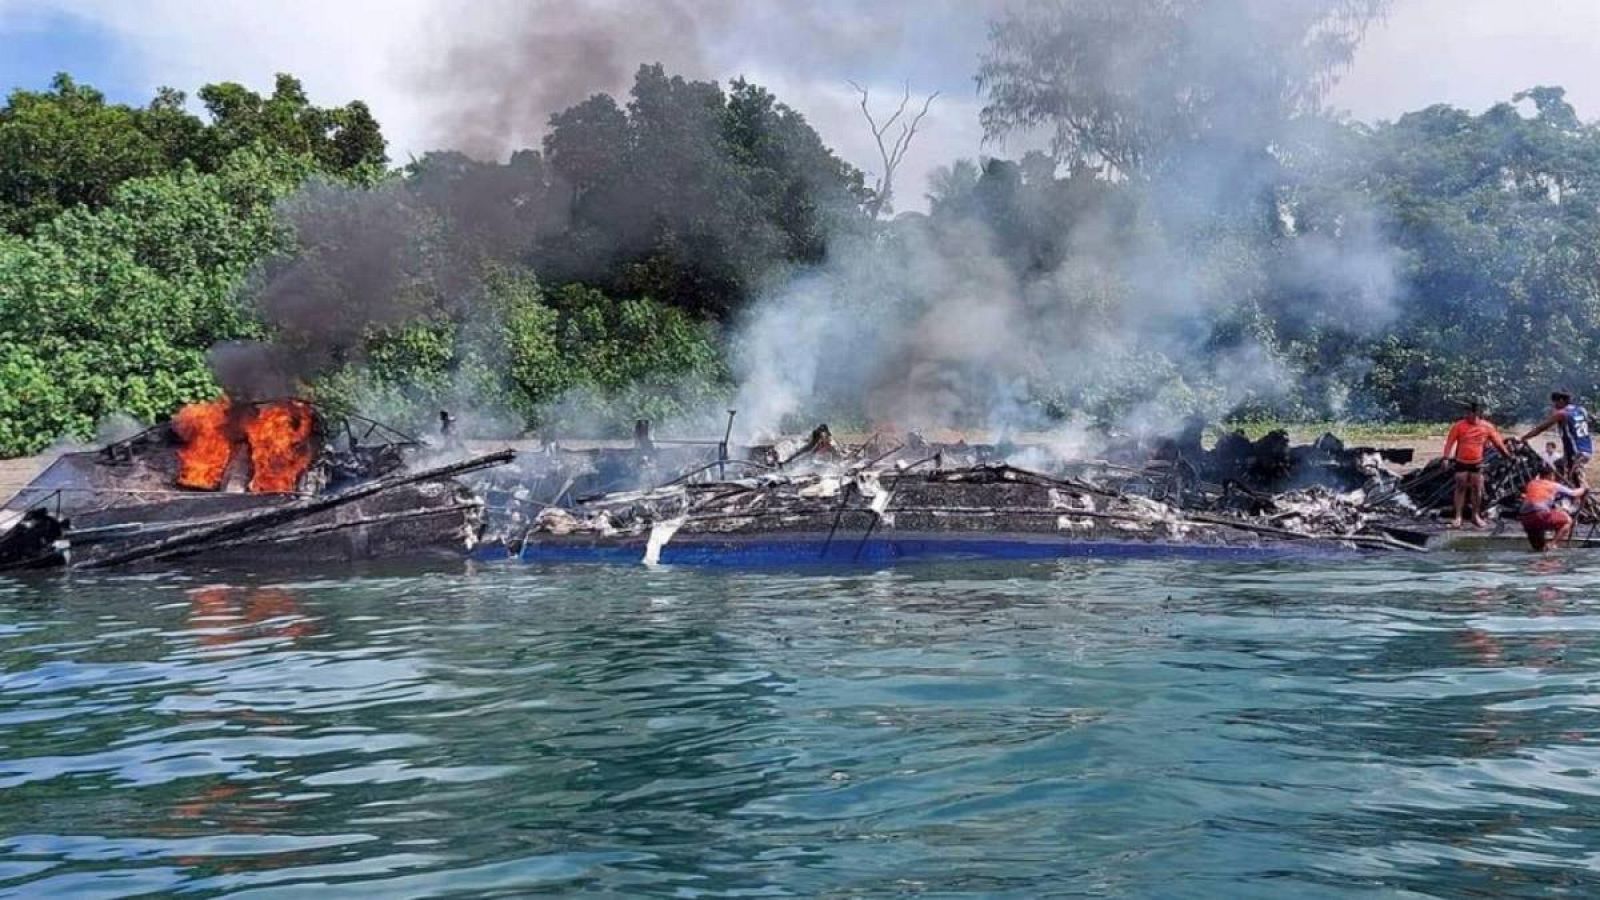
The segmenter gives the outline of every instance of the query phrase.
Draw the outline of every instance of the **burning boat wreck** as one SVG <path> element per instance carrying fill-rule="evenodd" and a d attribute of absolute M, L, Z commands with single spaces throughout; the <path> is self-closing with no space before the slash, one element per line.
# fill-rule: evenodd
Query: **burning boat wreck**
<path fill-rule="evenodd" d="M 483 528 L 483 501 L 456 477 L 511 460 L 511 451 L 418 466 L 425 447 L 412 437 L 358 416 L 335 416 L 299 398 L 245 403 L 220 400 L 183 407 L 172 420 L 97 450 L 63 454 L 6 505 L 7 530 L 0 540 L 0 568 L 95 568 L 198 557 L 208 561 L 239 559 L 345 560 L 435 552 L 459 556 L 470 549 Z"/>
<path fill-rule="evenodd" d="M 654 491 L 596 497 L 579 513 L 549 508 L 534 521 L 521 544 L 520 557 L 528 561 L 603 560 L 699 564 L 756 565 L 813 562 L 882 562 L 921 557 L 1037 558 L 1076 555 L 1133 555 L 1250 556 L 1293 545 L 1296 552 L 1345 550 L 1356 547 L 1403 549 L 1409 546 L 1377 529 L 1317 530 L 1314 514 L 1300 512 L 1296 523 L 1269 524 L 1240 517 L 1191 513 L 1167 502 L 998 463 L 925 471 L 863 469 L 839 473 L 763 474 L 733 481 L 686 484 Z"/>
<path fill-rule="evenodd" d="M 909 558 L 1158 555 L 1245 557 L 1284 553 L 1389 551 L 1422 552 L 1440 544 L 1446 532 L 1431 515 L 1439 500 L 1432 467 L 1406 480 L 1387 466 L 1411 462 L 1411 452 L 1346 447 L 1331 435 L 1305 447 L 1292 447 L 1280 432 L 1252 443 L 1239 434 L 1225 436 L 1211 451 L 1181 441 L 1150 448 L 1123 448 L 1127 461 L 1055 462 L 1032 471 L 1007 462 L 1036 455 L 1028 447 L 929 443 L 914 435 L 889 448 L 874 440 L 842 450 L 821 425 L 797 453 L 755 446 L 740 461 L 722 455 L 657 484 L 571 498 L 571 469 L 557 461 L 538 484 L 563 486 L 541 498 L 524 487 L 491 504 L 491 534 L 480 547 L 479 557 L 514 557 L 529 561 L 605 561 L 746 566 L 816 562 L 885 562 Z M 1507 460 L 1502 481 L 1515 484 L 1525 460 Z"/>
<path fill-rule="evenodd" d="M 631 445 L 571 449 L 546 441 L 538 449 L 443 457 L 414 438 L 359 416 L 334 416 L 304 400 L 216 402 L 187 406 L 170 421 L 98 450 L 63 455 L 8 504 L 0 567 L 96 568 L 186 559 L 331 561 L 433 554 L 455 558 L 739 565 L 890 562 L 902 559 L 1157 555 L 1243 558 L 1288 553 L 1425 552 L 1457 540 L 1439 521 L 1453 478 L 1439 462 L 1402 474 L 1390 466 L 1411 463 L 1411 451 L 1348 447 L 1331 435 L 1298 447 L 1279 431 L 1253 442 L 1234 432 L 1203 448 L 1197 427 L 1153 445 L 1112 445 L 1101 460 L 1062 460 L 1028 446 L 929 442 L 912 433 L 897 444 L 877 437 L 846 447 L 820 425 L 803 443 L 734 448 L 726 433 L 720 441 L 656 441 L 642 421 Z M 1492 505 L 1510 509 L 1538 465 L 1531 450 L 1487 465 Z"/>

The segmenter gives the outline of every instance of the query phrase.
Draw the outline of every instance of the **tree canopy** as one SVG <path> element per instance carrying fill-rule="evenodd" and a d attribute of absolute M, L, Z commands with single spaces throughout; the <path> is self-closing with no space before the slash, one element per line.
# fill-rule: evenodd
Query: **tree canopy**
<path fill-rule="evenodd" d="M 1382 12 L 1388 0 L 1041 0 L 1007 10 L 991 25 L 990 46 L 976 78 L 987 99 L 980 118 L 991 140 L 1022 129 L 1049 128 L 1055 155 L 1064 162 L 1108 165 L 1125 176 L 1157 171 L 1182 157 L 1215 145 L 1232 145 L 1260 152 L 1285 120 L 1317 109 L 1339 68 L 1349 63 L 1367 23 Z"/>
<path fill-rule="evenodd" d="M 1600 381 L 1587 362 L 1600 354 L 1600 127 L 1581 120 L 1558 86 L 1532 87 L 1481 113 L 1437 105 L 1370 126 L 1317 113 L 1321 93 L 1379 1 L 1294 0 L 1270 23 L 1255 0 L 1052 0 L 999 21 L 983 74 L 991 130 L 1049 125 L 1056 151 L 950 163 L 929 184 L 928 211 L 879 222 L 861 173 L 833 153 L 799 113 L 757 84 L 700 82 L 642 65 L 626 98 L 597 94 L 553 116 L 542 143 L 495 162 L 439 151 L 388 170 L 381 130 L 363 103 L 318 108 L 293 77 L 280 76 L 269 96 L 230 83 L 200 87 L 196 114 L 183 94 L 164 89 L 144 107 L 118 104 L 62 75 L 48 92 L 12 92 L 0 124 L 0 453 L 33 452 L 62 436 L 85 438 L 115 412 L 150 421 L 219 390 L 219 355 L 272 341 L 302 391 L 414 423 L 443 406 L 490 408 L 509 432 L 554 422 L 595 427 L 689 412 L 725 395 L 743 324 L 773 298 L 835 291 L 839 355 L 820 368 L 830 400 L 865 422 L 869 368 L 900 366 L 900 379 L 878 393 L 904 402 L 927 379 L 954 415 L 1019 403 L 1051 416 L 1119 417 L 1149 405 L 1285 417 L 1442 418 L 1466 397 L 1489 397 L 1507 411 L 1532 412 L 1555 383 L 1594 396 Z M 1234 76 L 1220 61 L 1234 41 L 1248 42 L 1261 71 Z M 782 322 L 781 341 L 799 341 L 814 323 L 805 306 Z M 892 345 L 852 333 L 860 319 L 902 332 Z M 988 393 L 957 398 L 951 385 L 964 379 Z M 966 343 L 988 355 L 960 359 Z"/>
<path fill-rule="evenodd" d="M 116 187 L 129 179 L 163 173 L 188 165 L 201 172 L 218 172 L 235 150 L 255 146 L 311 157 L 325 172 L 350 173 L 387 162 L 380 130 L 365 104 L 357 100 L 339 109 L 312 106 L 298 79 L 279 74 L 273 95 L 265 98 L 235 83 L 208 85 L 198 93 L 208 113 L 207 120 L 188 112 L 184 93 L 163 87 L 145 108 L 107 102 L 103 94 L 60 73 L 46 92 L 14 90 L 0 111 L 0 226 L 20 235 L 74 207 L 99 208 L 111 202 Z"/>
<path fill-rule="evenodd" d="M 1276 148 L 1272 208 L 1248 226 L 1206 230 L 1201 241 L 1150 240 L 1173 228 L 1157 186 L 1117 179 L 1083 162 L 1064 172 L 1045 155 L 948 167 L 935 176 L 930 202 L 935 221 L 979 221 L 1021 278 L 1037 277 L 1052 290 L 1069 283 L 1071 321 L 1079 331 L 1139 335 L 1152 348 L 1162 347 L 1159 322 L 1184 321 L 1196 328 L 1171 355 L 1191 390 L 1232 370 L 1183 371 L 1183 356 L 1214 360 L 1245 344 L 1261 349 L 1263 366 L 1279 366 L 1287 378 L 1264 385 L 1251 404 L 1274 417 L 1436 419 L 1452 416 L 1464 399 L 1484 399 L 1504 413 L 1532 414 L 1556 384 L 1591 397 L 1600 395 L 1600 376 L 1589 363 L 1600 351 L 1600 273 L 1592 259 L 1600 240 L 1600 127 L 1582 122 L 1559 87 L 1532 87 L 1478 114 L 1439 104 L 1375 126 L 1321 119 L 1300 122 Z M 1174 280 L 1182 290 L 1175 308 L 1161 307 Z M 1135 392 L 1148 392 L 1161 378 L 1146 372 Z M 1096 390 L 1117 379 L 1101 370 Z M 1084 410 L 1086 393 L 1065 406 Z M 1089 270 L 1111 277 L 1082 281 Z M 1110 397 L 1112 407 L 1132 401 Z"/>
<path fill-rule="evenodd" d="M 799 115 L 756 84 L 692 82 L 646 65 L 625 108 L 601 94 L 554 117 L 544 148 L 522 150 L 504 162 L 481 162 L 450 152 L 427 154 L 399 172 L 384 171 L 384 138 L 364 103 L 318 108 L 294 78 L 281 75 L 267 97 L 235 84 L 206 85 L 196 93 L 206 113 L 188 113 L 184 94 L 164 89 L 145 108 L 110 103 L 98 92 L 61 75 L 50 92 L 14 91 L 0 118 L 0 266 L 0 453 L 31 452 L 62 435 L 88 437 L 102 418 L 119 411 L 149 421 L 218 390 L 212 349 L 247 350 L 250 341 L 270 340 L 305 388 L 331 402 L 356 404 L 404 419 L 442 403 L 494 407 L 513 431 L 563 413 L 551 406 L 573 392 L 585 394 L 590 423 L 684 410 L 725 378 L 716 325 L 787 268 L 820 261 L 830 238 L 859 218 L 862 175 L 833 155 Z"/>
<path fill-rule="evenodd" d="M 863 174 L 834 155 L 801 116 L 758 85 L 736 79 L 725 92 L 713 83 L 684 80 L 655 65 L 640 67 L 626 109 L 601 94 L 554 116 L 543 146 L 550 171 L 568 200 L 569 226 L 538 241 L 534 254 L 536 268 L 557 280 L 580 280 L 618 293 L 646 295 L 702 315 L 723 316 L 735 311 L 765 282 L 790 266 L 821 262 L 829 237 L 858 220 L 865 193 Z"/>

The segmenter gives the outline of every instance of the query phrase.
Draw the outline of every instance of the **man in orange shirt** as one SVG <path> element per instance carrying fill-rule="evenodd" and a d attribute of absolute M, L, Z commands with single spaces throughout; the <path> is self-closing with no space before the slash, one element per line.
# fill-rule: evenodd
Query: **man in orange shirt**
<path fill-rule="evenodd" d="M 1463 527 L 1463 508 L 1470 505 L 1474 527 L 1486 527 L 1481 512 L 1484 488 L 1483 465 L 1485 443 L 1490 443 L 1504 456 L 1512 456 L 1511 451 L 1494 426 L 1482 416 L 1481 405 L 1475 401 L 1468 405 L 1466 416 L 1454 424 L 1448 433 L 1443 452 L 1445 458 L 1452 460 L 1455 474 L 1453 528 Z"/>
<path fill-rule="evenodd" d="M 1542 465 L 1538 476 L 1526 485 L 1519 514 L 1519 519 L 1534 550 L 1541 551 L 1548 547 L 1557 548 L 1570 537 L 1573 526 L 1572 515 L 1559 504 L 1563 497 L 1581 501 L 1587 494 L 1587 488 L 1570 488 L 1558 482 L 1555 468 L 1547 462 Z"/>

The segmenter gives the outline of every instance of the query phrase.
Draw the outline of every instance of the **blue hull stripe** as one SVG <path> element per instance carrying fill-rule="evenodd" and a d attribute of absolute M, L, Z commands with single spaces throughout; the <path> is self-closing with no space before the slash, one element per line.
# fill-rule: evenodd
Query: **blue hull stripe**
<path fill-rule="evenodd" d="M 1076 557 L 1252 560 L 1356 553 L 1322 546 L 1235 547 L 1191 544 L 1087 541 L 1042 541 L 918 538 L 871 539 L 862 545 L 857 537 L 828 542 L 806 539 L 734 542 L 682 540 L 669 542 L 660 555 L 662 565 L 749 567 L 852 563 L 879 565 L 905 560 L 970 559 L 1047 559 Z M 520 560 L 530 563 L 559 563 L 568 562 L 640 564 L 644 550 L 643 544 L 561 542 L 530 542 L 522 549 Z M 484 548 L 479 559 L 507 559 L 511 555 L 502 548 Z"/>

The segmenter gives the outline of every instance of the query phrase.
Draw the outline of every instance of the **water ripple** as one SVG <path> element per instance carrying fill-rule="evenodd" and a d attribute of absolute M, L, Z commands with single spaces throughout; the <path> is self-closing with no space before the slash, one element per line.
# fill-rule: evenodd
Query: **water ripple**
<path fill-rule="evenodd" d="M 1185 896 L 1329 896 L 1346 893 L 1523 896 L 1600 892 L 1600 606 L 1591 600 L 1600 582 L 1576 557 L 1499 556 L 1244 565 L 1187 561 L 937 565 L 876 572 L 704 573 L 667 569 L 476 567 L 453 572 L 183 573 L 0 581 L 0 895 L 297 894 L 312 887 L 389 897 L 589 891 L 617 895 L 1095 894 Z"/>

